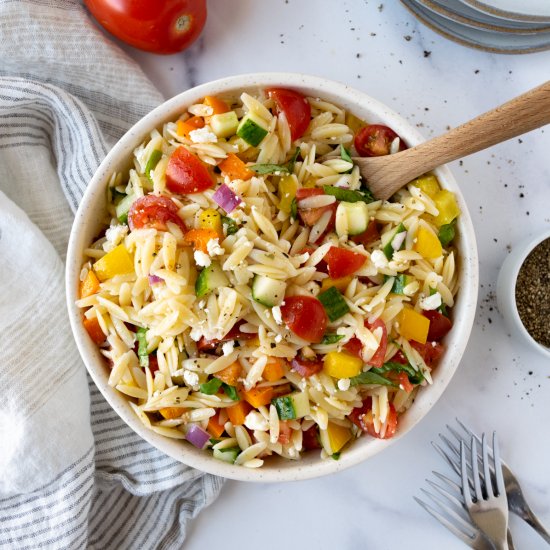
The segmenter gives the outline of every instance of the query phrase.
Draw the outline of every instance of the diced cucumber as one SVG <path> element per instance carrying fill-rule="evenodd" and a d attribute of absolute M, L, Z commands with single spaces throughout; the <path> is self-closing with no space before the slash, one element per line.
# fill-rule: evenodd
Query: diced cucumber
<path fill-rule="evenodd" d="M 195 285 L 195 292 L 197 297 L 201 297 L 209 293 L 217 288 L 228 286 L 229 281 L 220 266 L 218 262 L 212 262 L 210 266 L 204 268 L 198 276 Z"/>
<path fill-rule="evenodd" d="M 238 127 L 239 123 L 237 115 L 234 110 L 229 112 L 213 115 L 210 119 L 210 125 L 215 135 L 220 138 L 225 138 L 234 135 Z"/>
<path fill-rule="evenodd" d="M 268 133 L 267 125 L 265 121 L 255 114 L 250 111 L 241 121 L 236 132 L 238 136 L 250 145 L 255 147 L 260 144 Z"/>
<path fill-rule="evenodd" d="M 252 285 L 252 296 L 255 301 L 268 307 L 273 307 L 281 304 L 284 299 L 286 288 L 286 282 L 273 279 L 269 277 L 260 275 L 255 275 Z"/>
<path fill-rule="evenodd" d="M 401 233 L 406 232 L 406 229 L 402 223 L 400 223 L 397 228 L 396 228 L 390 232 L 389 236 L 384 239 L 386 241 L 383 247 L 383 251 L 387 259 L 389 260 L 392 258 L 394 251 L 399 250 L 404 246 L 404 240 L 400 246 L 395 246 L 394 239 Z"/>
<path fill-rule="evenodd" d="M 347 314 L 350 310 L 349 306 L 340 292 L 334 285 L 325 291 L 320 293 L 317 297 L 322 304 L 326 312 L 330 322 L 332 322 Z"/>
<path fill-rule="evenodd" d="M 297 419 L 302 418 L 310 414 L 310 409 L 309 398 L 305 392 L 294 392 L 294 393 L 272 399 L 272 404 L 274 405 L 281 420 Z"/>
<path fill-rule="evenodd" d="M 241 451 L 239 447 L 230 447 L 232 448 L 220 449 L 213 449 L 213 457 L 219 460 L 233 464 Z"/>
<path fill-rule="evenodd" d="M 154 149 L 151 153 L 145 167 L 145 174 L 152 183 L 152 179 L 150 173 L 150 172 L 155 169 L 158 163 L 162 157 L 162 151 L 158 150 L 159 149 Z"/>
<path fill-rule="evenodd" d="M 128 213 L 130 208 L 132 204 L 137 198 L 133 193 L 127 195 L 120 201 L 116 207 L 116 216 L 120 223 L 128 224 Z"/>
<path fill-rule="evenodd" d="M 404 288 L 415 280 L 414 277 L 404 274 L 400 274 L 394 278 L 394 282 L 392 287 L 391 292 L 395 294 L 404 294 Z M 391 277 L 385 276 L 384 275 L 384 283 Z"/>
<path fill-rule="evenodd" d="M 347 235 L 356 235 L 364 232 L 367 228 L 369 220 L 368 205 L 364 202 L 346 202 L 342 201 L 338 205 L 336 213 L 336 217 L 335 226 L 336 232 L 339 237 Z"/>

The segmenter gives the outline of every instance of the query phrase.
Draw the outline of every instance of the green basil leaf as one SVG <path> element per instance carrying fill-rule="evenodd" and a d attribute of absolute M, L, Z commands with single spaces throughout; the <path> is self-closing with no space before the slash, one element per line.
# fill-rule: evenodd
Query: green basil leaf
<path fill-rule="evenodd" d="M 325 334 L 321 342 L 321 345 L 327 345 L 339 342 L 340 340 L 344 338 L 344 335 L 332 334 Z"/>
<path fill-rule="evenodd" d="M 236 388 L 223 382 L 222 386 L 226 395 L 232 400 L 235 401 L 239 401 L 240 399 Z"/>
<path fill-rule="evenodd" d="M 447 246 L 452 242 L 455 237 L 455 223 L 454 221 L 449 224 L 442 225 L 439 230 L 438 237 L 443 247 Z"/>
<path fill-rule="evenodd" d="M 328 186 L 323 186 L 324 192 L 329 195 L 335 196 L 336 200 L 353 203 L 356 202 L 363 202 L 368 203 L 373 202 L 372 195 L 366 193 L 361 191 L 355 190 L 351 190 L 338 187 L 334 186 L 330 186 L 326 185 Z"/>
<path fill-rule="evenodd" d="M 204 383 L 200 384 L 200 391 L 205 394 L 212 395 L 216 394 L 219 389 L 222 385 L 222 381 L 220 379 L 213 377 L 212 379 Z"/>
<path fill-rule="evenodd" d="M 351 385 L 352 386 L 363 384 L 383 385 L 395 387 L 397 386 L 394 383 L 388 379 L 372 371 L 372 369 L 362 373 L 350 379 Z"/>
<path fill-rule="evenodd" d="M 148 329 L 141 327 L 139 327 L 136 333 L 136 337 L 138 341 L 138 354 L 140 366 L 145 368 L 149 366 L 149 355 L 147 351 L 147 343 L 146 334 Z"/>
<path fill-rule="evenodd" d="M 294 197 L 291 203 L 290 209 L 291 217 L 294 220 L 298 219 L 297 218 L 297 201 L 295 197 Z"/>
<path fill-rule="evenodd" d="M 353 163 L 350 152 L 349 151 L 345 146 L 341 145 L 341 156 L 342 160 L 352 163 Z"/>

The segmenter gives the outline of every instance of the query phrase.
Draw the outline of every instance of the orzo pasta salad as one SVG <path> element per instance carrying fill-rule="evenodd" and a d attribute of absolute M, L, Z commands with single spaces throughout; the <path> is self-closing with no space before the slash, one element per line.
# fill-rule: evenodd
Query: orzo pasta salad
<path fill-rule="evenodd" d="M 87 249 L 81 276 L 79 307 L 84 310 L 83 324 L 103 355 L 109 368 L 109 384 L 127 397 L 131 406 L 146 427 L 167 437 L 185 440 L 225 462 L 259 468 L 270 454 L 296 460 L 315 448 L 322 456 L 336 458 L 357 437 L 391 438 L 399 429 L 399 415 L 411 405 L 419 388 L 431 384 L 431 373 L 444 349 L 441 340 L 452 327 L 451 311 L 458 286 L 453 243 L 458 207 L 453 193 L 441 188 L 435 176 L 429 174 L 410 183 L 387 202 L 373 199 L 351 156 L 390 154 L 406 147 L 398 135 L 384 125 L 369 125 L 334 104 L 287 89 L 277 88 L 206 98 L 149 135 L 134 152 L 132 169 L 111 175 L 106 197 L 108 215 L 103 232 Z"/>

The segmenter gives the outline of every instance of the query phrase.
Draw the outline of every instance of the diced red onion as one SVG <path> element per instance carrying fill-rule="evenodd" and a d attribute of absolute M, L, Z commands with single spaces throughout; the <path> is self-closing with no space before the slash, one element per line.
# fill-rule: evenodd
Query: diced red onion
<path fill-rule="evenodd" d="M 186 435 L 186 439 L 192 444 L 196 447 L 200 449 L 204 449 L 211 436 L 203 428 L 196 424 L 190 424 L 187 431 Z"/>
<path fill-rule="evenodd" d="M 159 283 L 164 282 L 164 279 L 155 275 L 149 275 L 148 277 L 150 285 Z"/>
<path fill-rule="evenodd" d="M 212 197 L 215 202 L 227 213 L 232 212 L 241 202 L 241 198 L 234 193 L 226 184 L 222 184 L 214 194 Z"/>

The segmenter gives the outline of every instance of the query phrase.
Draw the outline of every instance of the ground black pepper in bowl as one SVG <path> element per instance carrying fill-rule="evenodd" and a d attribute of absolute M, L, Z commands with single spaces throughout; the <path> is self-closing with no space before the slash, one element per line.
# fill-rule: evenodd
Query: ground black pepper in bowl
<path fill-rule="evenodd" d="M 547 238 L 536 246 L 525 259 L 519 271 L 515 288 L 515 296 L 518 312 L 522 322 L 529 334 L 541 345 L 550 348 L 550 238 Z"/>

